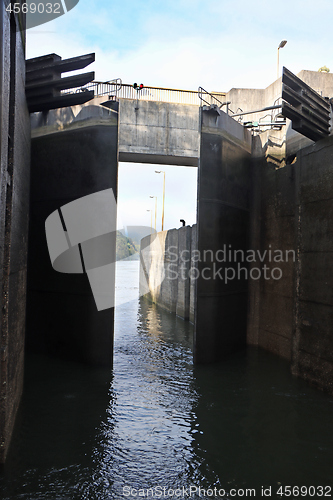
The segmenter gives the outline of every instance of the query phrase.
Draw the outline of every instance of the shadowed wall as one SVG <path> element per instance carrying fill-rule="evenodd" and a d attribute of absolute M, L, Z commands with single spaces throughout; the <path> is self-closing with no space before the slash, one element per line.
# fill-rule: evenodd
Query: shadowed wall
<path fill-rule="evenodd" d="M 28 278 L 27 339 L 27 347 L 33 350 L 81 361 L 91 364 L 112 364 L 113 348 L 113 326 L 114 308 L 98 312 L 86 274 L 66 274 L 54 271 L 51 264 L 45 236 L 45 220 L 52 212 L 65 204 L 87 195 L 110 188 L 117 194 L 117 176 L 118 158 L 117 145 L 118 125 L 117 114 L 113 112 L 101 123 L 91 125 L 89 119 L 75 122 L 69 125 L 62 131 L 48 134 L 43 128 L 39 133 L 35 130 L 32 142 L 31 177 L 31 211 Z M 105 109 L 106 114 L 111 112 Z"/>
<path fill-rule="evenodd" d="M 23 387 L 26 287 L 29 199 L 30 125 L 25 96 L 25 55 L 24 50 L 25 34 L 19 31 L 19 23 L 24 21 L 24 16 L 20 19 L 16 16 L 10 14 L 4 9 L 9 3 L 0 0 L 0 156 L 1 160 L 0 185 L 0 321 L 0 462 L 4 462 L 7 452 Z"/>
<path fill-rule="evenodd" d="M 217 253 L 224 248 L 245 251 L 248 246 L 248 231 L 251 165 L 250 161 L 251 145 L 251 136 L 248 130 L 223 112 L 218 115 L 210 110 L 201 112 L 201 139 L 198 175 L 197 246 L 200 257 L 198 264 L 199 276 L 196 282 L 197 288 L 195 314 L 194 359 L 197 363 L 214 362 L 236 350 L 245 347 L 246 340 L 247 283 L 243 274 L 235 279 L 228 281 L 224 273 L 226 268 L 236 269 L 236 263 L 226 258 L 225 262 L 218 262 Z M 215 272 L 221 267 L 223 268 L 220 275 Z M 204 257 L 210 253 L 212 257 Z"/>

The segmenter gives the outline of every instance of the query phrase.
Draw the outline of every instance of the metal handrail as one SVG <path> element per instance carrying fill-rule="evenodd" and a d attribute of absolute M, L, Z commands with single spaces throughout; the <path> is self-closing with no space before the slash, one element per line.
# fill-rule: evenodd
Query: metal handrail
<path fill-rule="evenodd" d="M 121 89 L 123 84 L 121 78 L 116 79 L 104 82 L 98 81 L 94 81 L 83 86 L 75 88 L 70 91 L 64 90 L 63 93 L 77 93 L 89 91 L 93 90 L 96 97 L 109 96 L 116 96 Z"/>
<path fill-rule="evenodd" d="M 276 105 L 272 106 L 269 106 L 259 109 L 248 111 L 240 113 L 235 113 L 233 116 L 233 117 L 238 116 L 243 116 L 249 114 L 254 114 L 266 111 L 275 109 L 282 108 L 282 105 Z"/>
<path fill-rule="evenodd" d="M 280 130 L 282 126 L 286 125 L 286 123 L 285 119 L 281 120 L 276 119 L 280 116 L 278 114 L 274 116 L 273 118 L 272 113 L 268 113 L 265 115 L 260 117 L 258 121 L 252 122 L 253 121 L 245 122 L 243 124 L 245 128 L 251 128 L 253 133 L 254 132 L 258 132 L 260 133 L 264 130 L 260 127 L 270 127 L 271 129 L 275 129 L 278 127 Z M 270 120 L 269 122 L 262 121 L 269 116 Z M 278 100 L 278 99 L 274 102 L 273 109 L 277 109 L 275 104 Z M 244 114 L 238 117 L 243 118 Z"/>
<path fill-rule="evenodd" d="M 207 91 L 202 87 L 200 85 L 198 88 L 198 96 L 201 102 L 205 102 L 206 104 L 210 106 L 215 104 L 216 105 L 221 109 L 222 106 L 226 105 L 228 110 L 228 104 L 229 106 L 230 102 L 223 102 L 219 100 L 216 96 L 217 95 L 221 95 L 225 96 L 225 94 L 224 93 L 214 94 Z M 205 99 L 204 100 L 203 94 L 207 99 L 209 95 L 210 102 Z M 216 101 L 216 103 L 214 102 L 212 101 Z"/>
<path fill-rule="evenodd" d="M 162 87 L 145 86 L 139 90 L 134 89 L 132 85 L 127 84 L 123 84 L 121 91 L 117 97 L 122 98 L 145 100 L 152 101 L 167 102 L 185 104 L 199 105 L 200 103 L 196 91 L 166 88 Z"/>
<path fill-rule="evenodd" d="M 117 79 L 106 82 L 94 81 L 82 87 L 65 91 L 62 93 L 77 92 L 84 92 L 90 90 L 94 90 L 95 97 L 107 96 L 111 99 L 133 99 L 175 103 L 196 105 L 200 105 L 201 102 L 197 91 L 166 88 L 162 87 L 146 86 L 139 90 L 136 90 L 132 85 L 122 83 L 120 79 Z M 224 95 L 223 93 L 218 95 Z"/>
<path fill-rule="evenodd" d="M 271 117 L 272 121 L 275 121 L 277 116 L 279 115 L 279 111 L 273 110 L 271 112 Z M 283 102 L 282 97 L 283 96 L 280 96 L 276 98 L 273 104 L 273 105 L 277 105 L 279 102 L 280 100 L 281 104 Z"/>

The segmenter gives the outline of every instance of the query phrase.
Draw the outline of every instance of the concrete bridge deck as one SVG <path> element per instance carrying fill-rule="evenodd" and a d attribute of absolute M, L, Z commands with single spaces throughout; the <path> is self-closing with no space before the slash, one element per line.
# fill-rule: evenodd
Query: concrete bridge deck
<path fill-rule="evenodd" d="M 199 105 L 129 99 L 119 99 L 119 162 L 153 163 L 186 166 L 197 166 L 199 153 Z M 32 117 L 32 137 L 58 132 L 76 123 L 90 120 L 96 124 L 109 119 L 111 115 L 109 109 L 100 105 L 105 102 L 105 97 L 101 96 L 94 99 L 84 105 L 52 110 L 46 116 L 42 113 L 35 113 Z"/>

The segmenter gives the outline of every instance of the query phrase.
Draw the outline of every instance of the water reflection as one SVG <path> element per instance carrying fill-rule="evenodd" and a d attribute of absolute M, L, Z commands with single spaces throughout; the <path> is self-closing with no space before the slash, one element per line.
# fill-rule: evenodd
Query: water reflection
<path fill-rule="evenodd" d="M 141 300 L 139 311 L 134 303 L 118 309 L 116 318 L 115 361 L 113 389 L 117 397 L 116 403 L 110 411 L 109 419 L 114 425 L 112 432 L 105 426 L 104 439 L 101 444 L 105 451 L 103 461 L 99 463 L 99 482 L 105 484 L 106 479 L 113 478 L 108 493 L 110 498 L 119 496 L 127 484 L 133 488 L 170 487 L 181 486 L 187 482 L 188 470 L 193 467 L 194 461 L 192 443 L 193 439 L 191 423 L 194 417 L 192 409 L 196 396 L 193 386 L 192 357 L 192 327 L 187 323 Z M 124 318 L 122 322 L 118 321 L 119 316 Z"/>

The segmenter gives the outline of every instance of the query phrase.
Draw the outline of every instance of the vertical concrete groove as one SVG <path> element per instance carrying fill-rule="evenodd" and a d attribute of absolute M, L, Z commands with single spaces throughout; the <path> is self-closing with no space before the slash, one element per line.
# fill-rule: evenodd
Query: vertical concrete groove
<path fill-rule="evenodd" d="M 295 286 L 294 290 L 294 314 L 293 337 L 292 344 L 291 361 L 291 365 L 292 373 L 296 375 L 297 369 L 297 354 L 299 350 L 300 339 L 299 320 L 299 313 L 300 315 L 299 306 L 300 288 L 301 266 L 300 250 L 301 232 L 301 204 L 296 211 L 296 231 L 297 229 L 296 238 L 296 254 L 297 256 L 295 266 L 295 275 L 294 282 Z"/>

